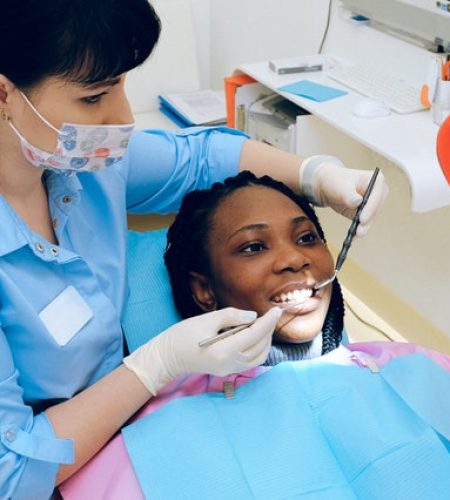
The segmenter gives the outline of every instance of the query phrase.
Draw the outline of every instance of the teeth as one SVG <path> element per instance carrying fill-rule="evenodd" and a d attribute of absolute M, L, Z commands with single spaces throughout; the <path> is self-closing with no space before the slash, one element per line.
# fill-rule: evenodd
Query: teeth
<path fill-rule="evenodd" d="M 296 290 L 293 294 L 296 301 L 304 300 L 306 299 L 308 295 L 307 294 L 300 291 L 301 290 Z"/>
<path fill-rule="evenodd" d="M 288 303 L 292 302 L 299 303 L 305 302 L 308 298 L 312 296 L 312 289 L 299 289 L 292 292 L 283 293 L 275 297 L 274 301 L 278 303 Z"/>

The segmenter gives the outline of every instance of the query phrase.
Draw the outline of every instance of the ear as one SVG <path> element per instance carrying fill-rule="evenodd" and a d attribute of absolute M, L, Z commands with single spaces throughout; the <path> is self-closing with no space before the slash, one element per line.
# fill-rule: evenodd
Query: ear
<path fill-rule="evenodd" d="M 209 312 L 217 309 L 217 304 L 216 299 L 211 287 L 209 279 L 205 275 L 195 272 L 191 271 L 189 274 L 190 278 L 190 286 L 192 293 L 193 298 L 197 305 L 205 312 Z"/>
<path fill-rule="evenodd" d="M 16 88 L 14 84 L 7 77 L 2 74 L 0 74 L 0 105 L 6 105 L 8 101 L 8 98 Z"/>

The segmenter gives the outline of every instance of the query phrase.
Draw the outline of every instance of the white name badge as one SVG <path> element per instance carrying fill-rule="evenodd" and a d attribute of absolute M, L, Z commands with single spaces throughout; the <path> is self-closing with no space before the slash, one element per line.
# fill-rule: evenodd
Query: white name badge
<path fill-rule="evenodd" d="M 65 346 L 88 322 L 93 316 L 93 311 L 75 288 L 70 285 L 45 307 L 38 315 L 48 330 L 60 346 Z"/>

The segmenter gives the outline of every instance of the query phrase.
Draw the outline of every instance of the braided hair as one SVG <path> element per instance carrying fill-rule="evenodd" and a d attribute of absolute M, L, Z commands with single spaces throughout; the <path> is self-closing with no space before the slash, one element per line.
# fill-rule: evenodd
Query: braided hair
<path fill-rule="evenodd" d="M 184 197 L 181 207 L 174 222 L 168 231 L 165 255 L 165 262 L 170 279 L 175 306 L 183 319 L 204 313 L 193 298 L 190 283 L 190 272 L 194 271 L 203 274 L 210 274 L 209 259 L 207 252 L 207 244 L 209 232 L 215 212 L 223 200 L 232 193 L 241 188 L 252 186 L 264 186 L 280 192 L 289 198 L 300 207 L 316 228 L 321 239 L 325 241 L 324 233 L 314 210 L 306 199 L 296 194 L 284 184 L 275 180 L 268 176 L 258 177 L 248 171 L 244 171 L 233 177 L 228 178 L 222 183 L 215 183 L 210 189 L 192 191 Z M 324 323 L 322 331 L 322 354 L 332 351 L 340 344 L 342 337 L 344 310 L 342 291 L 338 281 L 334 279 L 330 304 Z"/>

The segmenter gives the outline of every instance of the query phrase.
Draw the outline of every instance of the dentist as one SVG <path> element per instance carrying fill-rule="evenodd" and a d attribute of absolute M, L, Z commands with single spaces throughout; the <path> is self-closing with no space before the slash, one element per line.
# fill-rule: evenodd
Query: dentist
<path fill-rule="evenodd" d="M 151 131 L 133 132 L 133 118 L 124 90 L 125 73 L 142 63 L 151 54 L 160 33 L 159 19 L 147 0 L 4 0 L 0 22 L 0 498 L 49 498 L 57 485 L 87 462 L 141 406 L 177 375 L 196 372 L 222 375 L 264 363 L 270 347 L 272 332 L 281 311 L 274 307 L 244 332 L 200 351 L 197 340 L 214 335 L 224 327 L 253 321 L 257 313 L 230 308 L 178 323 L 128 357 L 122 334 L 121 322 L 127 297 L 126 256 L 126 213 L 176 212 L 184 193 L 196 188 L 205 188 L 246 168 L 257 175 L 270 174 L 319 203 L 351 217 L 368 184 L 371 172 L 347 169 L 334 157 L 319 156 L 303 159 L 250 140 L 238 132 L 224 128 L 198 128 L 177 132 Z M 384 200 L 387 189 L 380 175 L 374 191 L 361 217 L 362 233 Z"/>

